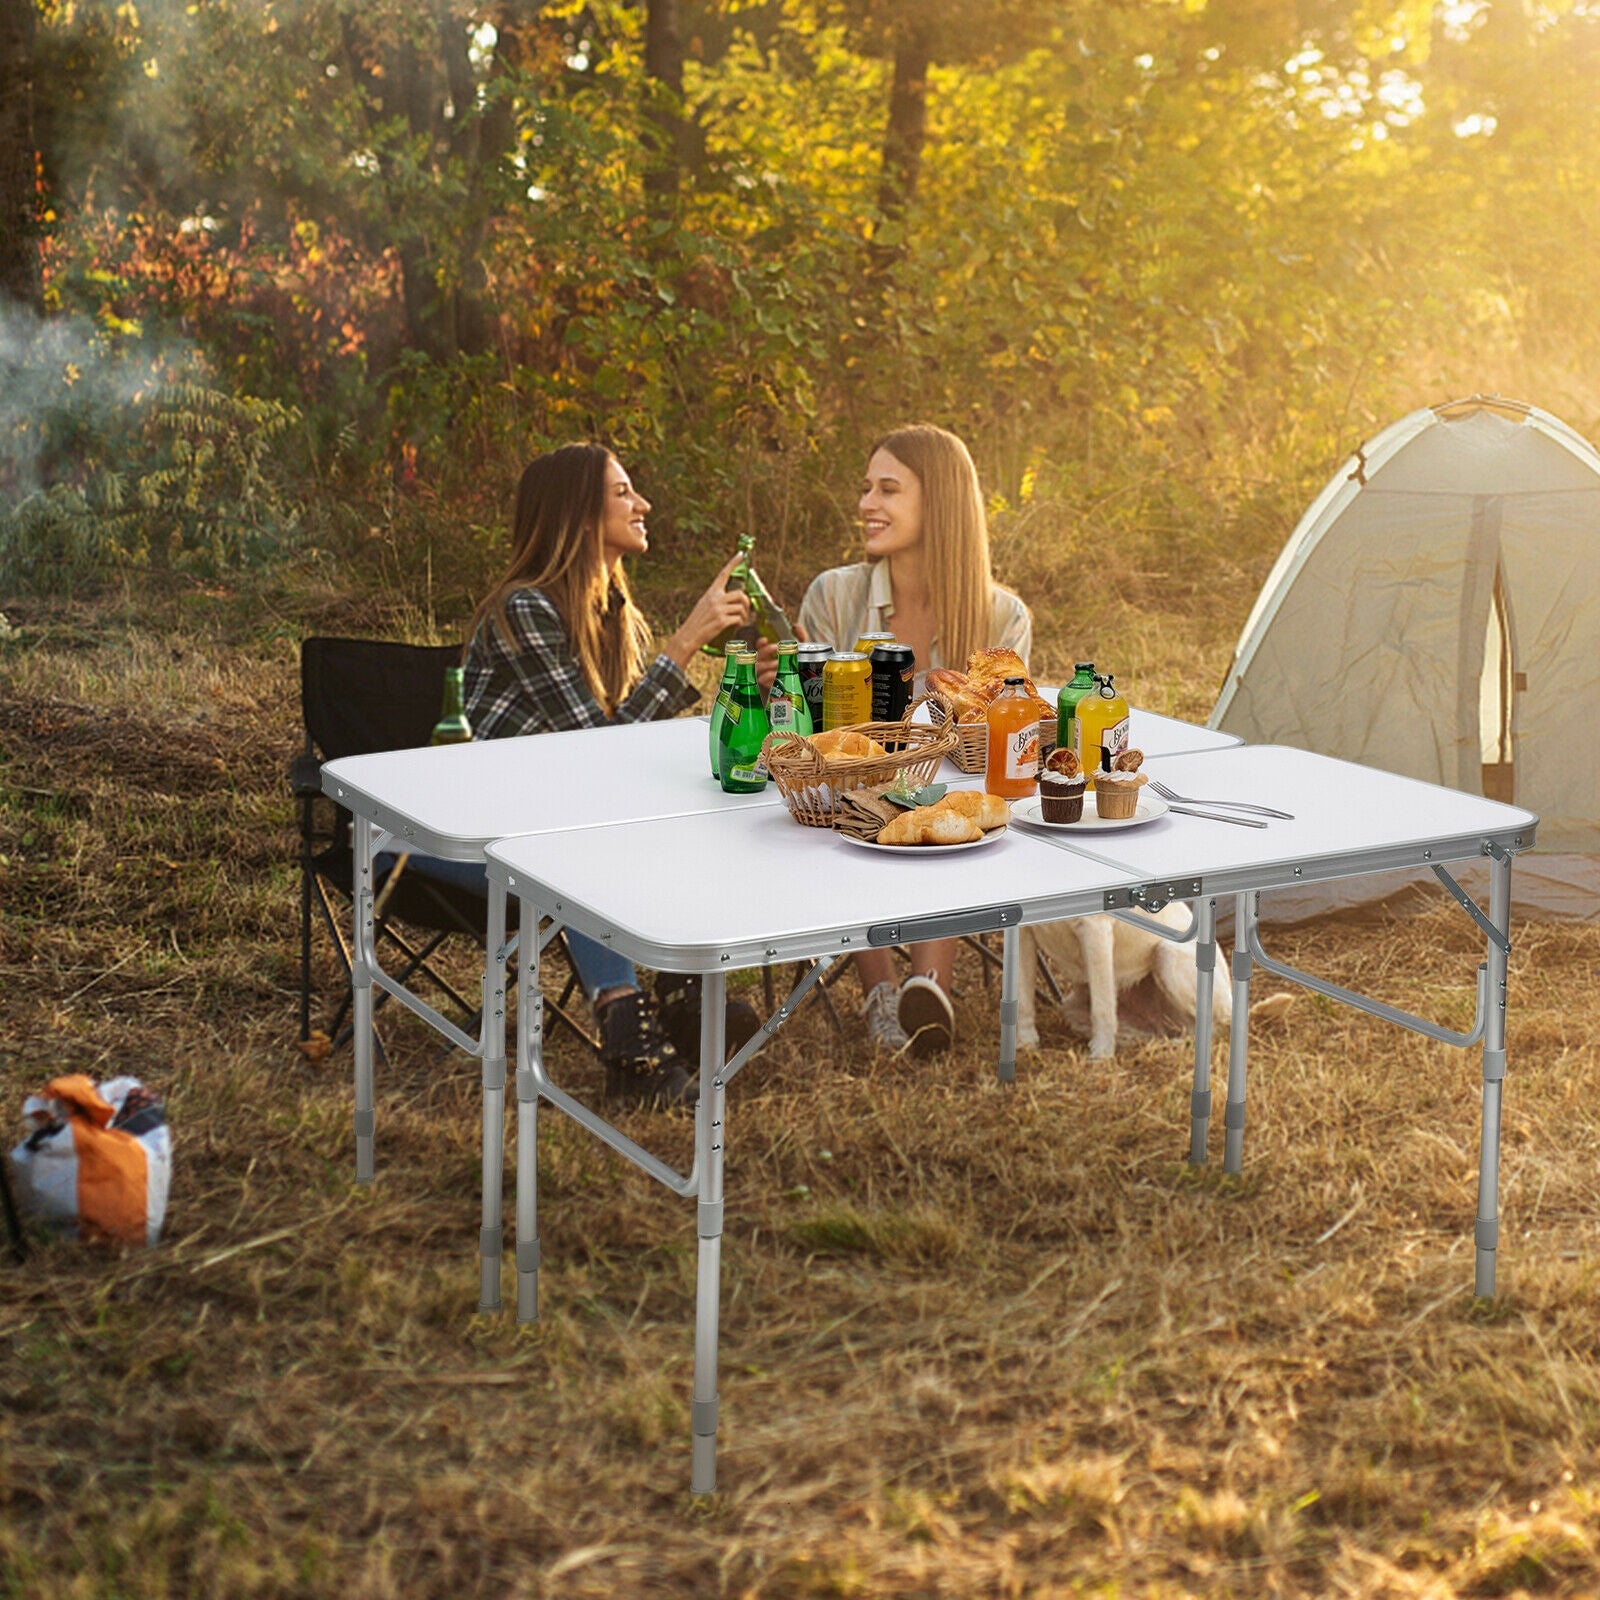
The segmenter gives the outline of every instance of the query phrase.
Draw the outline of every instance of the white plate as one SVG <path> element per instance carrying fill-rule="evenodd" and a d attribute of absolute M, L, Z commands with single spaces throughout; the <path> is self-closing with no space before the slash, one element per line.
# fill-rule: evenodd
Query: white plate
<path fill-rule="evenodd" d="M 1142 787 L 1134 816 L 1128 818 L 1105 819 L 1098 816 L 1092 794 L 1085 794 L 1082 819 L 1073 823 L 1054 823 L 1045 821 L 1042 814 L 1042 801 L 1036 798 L 1015 802 L 1012 807 L 1012 820 L 1045 831 L 1067 831 L 1079 833 L 1094 833 L 1119 830 L 1146 824 L 1168 813 L 1169 807 L 1166 801 Z"/>
<path fill-rule="evenodd" d="M 1006 828 L 1002 826 L 985 832 L 981 838 L 952 844 L 895 845 L 881 844 L 874 840 L 861 839 L 850 834 L 835 830 L 835 836 L 852 845 L 904 856 L 951 853 L 977 849 L 989 844 L 1006 833 Z"/>

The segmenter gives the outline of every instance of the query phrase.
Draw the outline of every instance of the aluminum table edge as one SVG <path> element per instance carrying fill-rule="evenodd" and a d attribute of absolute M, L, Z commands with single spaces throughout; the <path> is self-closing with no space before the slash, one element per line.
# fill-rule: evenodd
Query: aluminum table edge
<path fill-rule="evenodd" d="M 488 874 L 506 888 L 507 895 L 533 901 L 543 915 L 551 915 L 651 971 L 704 972 L 735 970 L 866 950 L 890 941 L 870 937 L 874 930 L 897 925 L 890 917 L 882 923 L 851 923 L 797 933 L 718 943 L 668 943 L 640 937 L 619 928 L 569 898 L 553 896 L 545 886 L 520 871 L 512 871 L 489 855 Z M 1105 884 L 1028 903 L 1017 917 L 1001 916 L 1014 906 L 972 904 L 953 913 L 974 919 L 951 933 L 1002 930 L 1006 927 L 1068 919 L 1104 910 Z M 938 937 L 943 933 L 908 925 L 903 938 Z"/>

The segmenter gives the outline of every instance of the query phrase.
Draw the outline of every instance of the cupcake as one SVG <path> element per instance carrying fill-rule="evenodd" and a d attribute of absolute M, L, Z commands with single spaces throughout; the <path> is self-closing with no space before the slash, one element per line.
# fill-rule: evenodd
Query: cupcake
<path fill-rule="evenodd" d="M 1149 780 L 1138 770 L 1143 760 L 1142 750 L 1130 749 L 1121 752 L 1113 759 L 1111 770 L 1097 773 L 1095 788 L 1097 811 L 1100 818 L 1106 820 L 1125 820 L 1136 815 L 1140 790 Z"/>
<path fill-rule="evenodd" d="M 1075 823 L 1081 820 L 1087 781 L 1076 753 L 1067 748 L 1058 748 L 1051 753 L 1040 772 L 1039 785 L 1042 819 L 1050 823 Z"/>

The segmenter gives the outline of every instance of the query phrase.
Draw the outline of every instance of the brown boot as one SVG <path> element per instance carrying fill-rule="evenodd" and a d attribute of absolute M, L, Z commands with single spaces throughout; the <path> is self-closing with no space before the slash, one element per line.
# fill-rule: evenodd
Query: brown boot
<path fill-rule="evenodd" d="M 654 1004 L 643 993 L 634 990 L 613 998 L 600 1009 L 601 1057 L 606 1073 L 606 1093 L 626 1103 L 653 1107 L 694 1106 L 698 1097 L 698 1081 L 688 1072 L 670 1041 L 664 1036 Z"/>

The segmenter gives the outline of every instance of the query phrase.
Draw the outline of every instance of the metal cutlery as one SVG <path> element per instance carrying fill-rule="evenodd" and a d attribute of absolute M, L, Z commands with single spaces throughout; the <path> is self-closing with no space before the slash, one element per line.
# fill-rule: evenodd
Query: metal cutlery
<path fill-rule="evenodd" d="M 1211 807 L 1227 810 L 1237 810 L 1260 816 L 1283 820 L 1294 820 L 1293 814 L 1265 806 L 1240 801 L 1201 799 L 1183 796 L 1168 786 L 1152 778 L 1149 783 L 1151 789 L 1171 804 Z"/>
<path fill-rule="evenodd" d="M 1168 812 L 1210 820 L 1263 829 L 1268 825 L 1266 821 L 1257 818 L 1198 809 L 1191 806 L 1168 803 Z"/>

